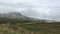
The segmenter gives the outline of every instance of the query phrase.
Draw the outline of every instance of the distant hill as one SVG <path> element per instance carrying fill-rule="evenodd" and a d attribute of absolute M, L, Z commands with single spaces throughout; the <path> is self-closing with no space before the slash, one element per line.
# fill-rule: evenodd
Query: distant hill
<path fill-rule="evenodd" d="M 9 12 L 7 13 L 0 13 L 0 17 L 5 18 L 17 19 L 22 19 L 28 21 L 32 21 L 37 20 L 37 19 L 29 17 L 23 15 L 19 12 Z"/>
<path fill-rule="evenodd" d="M 17 18 L 24 19 L 24 17 L 21 13 L 17 12 L 10 12 L 6 13 L 0 14 L 0 17 L 4 17 L 13 18 Z"/>
<path fill-rule="evenodd" d="M 20 19 L 27 21 L 32 21 L 43 22 L 57 22 L 54 20 L 47 20 L 34 18 L 25 16 L 26 15 L 23 15 L 19 12 L 10 12 L 6 13 L 0 13 L 0 17 L 5 18 L 17 19 L 21 20 Z"/>

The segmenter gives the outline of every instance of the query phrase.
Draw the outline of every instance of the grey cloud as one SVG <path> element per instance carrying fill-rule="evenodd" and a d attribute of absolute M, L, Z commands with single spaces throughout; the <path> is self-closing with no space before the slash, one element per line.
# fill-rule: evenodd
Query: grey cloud
<path fill-rule="evenodd" d="M 0 3 L 0 5 L 7 6 L 8 7 L 19 8 L 25 8 L 29 7 L 27 8 L 31 7 L 29 8 L 35 7 L 37 6 L 32 5 L 29 3 L 16 3 L 18 4 L 10 3 Z"/>
<path fill-rule="evenodd" d="M 27 12 L 24 11 L 22 12 L 25 12 L 26 15 L 29 16 L 34 16 L 35 18 L 35 16 L 44 18 L 55 19 L 60 19 L 60 15 L 59 17 L 60 11 L 60 0 L 0 0 L 0 9 L 1 9 L 5 10 L 3 8 L 7 9 L 10 10 L 14 9 L 12 10 L 20 9 L 25 8 L 23 9 L 27 11 Z M 30 11 L 28 13 L 28 9 L 29 11 L 30 9 L 28 8 L 31 8 L 32 9 L 30 13 Z M 36 8 L 34 9 L 32 8 Z M 19 11 L 21 10 L 17 10 Z M 9 8 L 10 9 L 8 9 L 8 8 Z M 7 11 L 6 10 L 6 12 L 7 12 Z M 35 11 L 35 12 L 34 13 L 34 11 Z"/>

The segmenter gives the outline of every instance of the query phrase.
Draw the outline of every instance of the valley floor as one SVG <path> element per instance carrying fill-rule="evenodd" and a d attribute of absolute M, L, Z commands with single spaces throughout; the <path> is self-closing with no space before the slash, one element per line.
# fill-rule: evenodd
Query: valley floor
<path fill-rule="evenodd" d="M 60 23 L 32 23 L 28 22 L 30 23 L 24 23 L 20 25 L 14 24 L 10 25 L 4 24 L 0 24 L 0 34 L 60 34 Z"/>

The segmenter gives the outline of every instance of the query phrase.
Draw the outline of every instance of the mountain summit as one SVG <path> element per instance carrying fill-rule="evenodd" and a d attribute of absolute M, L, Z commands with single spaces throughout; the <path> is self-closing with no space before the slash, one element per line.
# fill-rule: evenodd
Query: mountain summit
<path fill-rule="evenodd" d="M 16 18 L 25 19 L 25 15 L 24 17 L 21 13 L 17 12 L 10 12 L 6 13 L 0 14 L 0 17 L 5 17 L 12 18 Z"/>

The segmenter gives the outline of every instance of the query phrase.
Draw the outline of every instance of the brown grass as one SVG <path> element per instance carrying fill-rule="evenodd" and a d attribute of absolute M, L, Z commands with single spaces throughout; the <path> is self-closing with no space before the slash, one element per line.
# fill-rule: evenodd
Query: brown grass
<path fill-rule="evenodd" d="M 32 24 L 28 24 L 16 25 L 0 25 L 0 34 L 60 34 L 60 24 L 56 23 L 36 23 Z"/>

